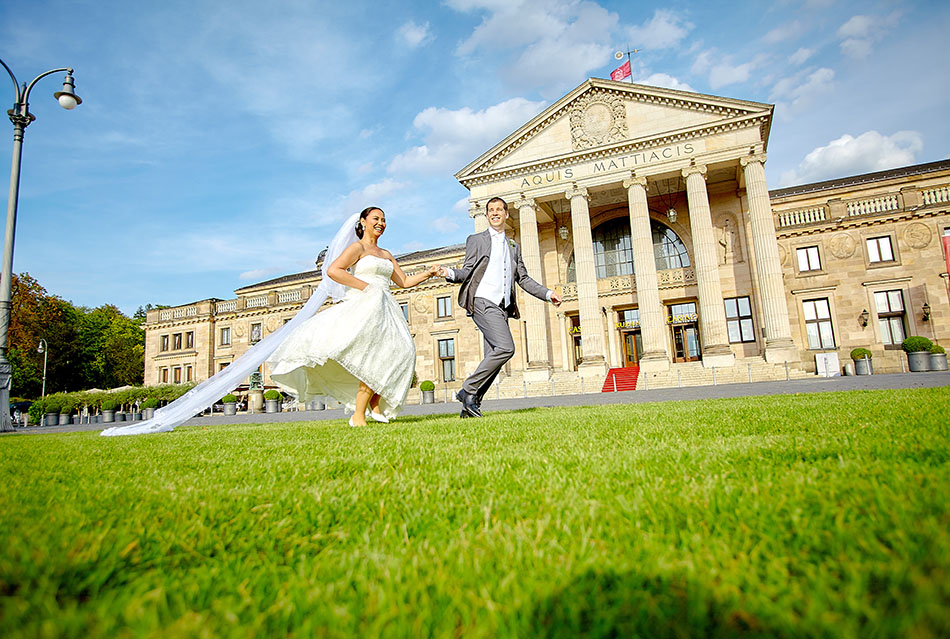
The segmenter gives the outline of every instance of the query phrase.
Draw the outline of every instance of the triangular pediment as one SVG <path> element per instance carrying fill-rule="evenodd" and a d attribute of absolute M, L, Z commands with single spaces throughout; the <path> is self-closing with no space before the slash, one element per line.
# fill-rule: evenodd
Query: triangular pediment
<path fill-rule="evenodd" d="M 464 184 L 472 179 L 494 173 L 511 171 L 520 167 L 528 169 L 575 157 L 605 152 L 613 148 L 622 149 L 661 144 L 669 141 L 688 139 L 731 127 L 758 126 L 762 131 L 762 144 L 766 144 L 773 105 L 670 89 L 599 79 L 590 79 L 566 95 L 457 173 L 456 178 Z"/>

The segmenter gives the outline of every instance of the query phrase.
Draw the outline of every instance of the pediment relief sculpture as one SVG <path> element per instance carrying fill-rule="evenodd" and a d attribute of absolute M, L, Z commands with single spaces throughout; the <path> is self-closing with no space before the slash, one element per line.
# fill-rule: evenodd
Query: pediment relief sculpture
<path fill-rule="evenodd" d="M 627 136 L 626 110 L 623 99 L 618 95 L 601 91 L 592 91 L 584 95 L 573 104 L 570 111 L 570 121 L 573 150 L 580 150 L 624 140 Z"/>

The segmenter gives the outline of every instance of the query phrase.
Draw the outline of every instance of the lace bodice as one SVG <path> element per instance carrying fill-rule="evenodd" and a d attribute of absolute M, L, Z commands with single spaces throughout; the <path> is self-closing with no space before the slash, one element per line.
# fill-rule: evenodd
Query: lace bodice
<path fill-rule="evenodd" d="M 353 269 L 354 276 L 370 284 L 381 286 L 388 290 L 393 270 L 393 263 L 388 259 L 371 255 L 367 255 L 359 259 Z"/>

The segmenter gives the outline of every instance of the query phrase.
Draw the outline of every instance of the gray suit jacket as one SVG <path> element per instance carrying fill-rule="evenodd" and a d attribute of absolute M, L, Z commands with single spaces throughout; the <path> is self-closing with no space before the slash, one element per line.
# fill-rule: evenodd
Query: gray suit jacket
<path fill-rule="evenodd" d="M 488 230 L 468 236 L 466 243 L 465 261 L 462 267 L 453 271 L 454 277 L 450 276 L 447 281 L 462 284 L 458 298 L 459 305 L 466 309 L 467 315 L 471 316 L 474 311 L 475 292 L 483 277 L 489 261 L 491 246 L 490 232 Z M 508 317 L 518 319 L 520 315 L 517 305 L 514 285 L 516 283 L 532 296 L 547 301 L 548 289 L 534 280 L 528 275 L 522 260 L 520 247 L 510 239 L 506 239 L 510 244 L 511 270 L 512 276 L 510 297 L 511 303 L 506 309 Z"/>

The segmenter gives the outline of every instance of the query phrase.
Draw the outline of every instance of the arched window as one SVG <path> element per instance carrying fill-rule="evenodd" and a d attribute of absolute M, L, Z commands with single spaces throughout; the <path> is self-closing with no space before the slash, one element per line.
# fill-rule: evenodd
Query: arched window
<path fill-rule="evenodd" d="M 600 279 L 620 275 L 629 275 L 634 273 L 631 236 L 628 218 L 617 218 L 599 225 L 592 233 L 596 278 Z M 651 220 L 651 227 L 656 269 L 663 270 L 688 267 L 690 265 L 688 252 L 685 246 L 672 229 L 655 220 Z M 576 282 L 576 272 L 573 254 L 568 264 L 567 282 Z"/>

